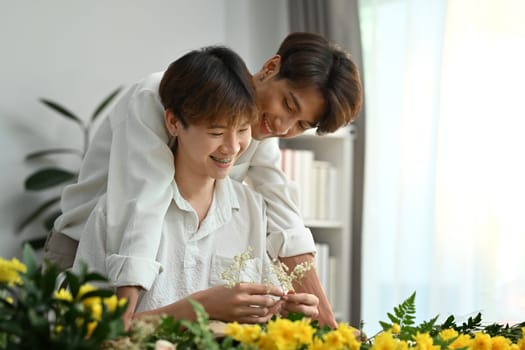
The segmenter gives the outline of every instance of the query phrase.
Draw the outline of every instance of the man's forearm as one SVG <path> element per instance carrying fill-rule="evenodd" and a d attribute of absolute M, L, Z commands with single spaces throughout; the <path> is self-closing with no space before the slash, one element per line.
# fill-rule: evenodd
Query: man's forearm
<path fill-rule="evenodd" d="M 294 287 L 297 292 L 302 292 L 316 295 L 319 299 L 319 315 L 316 319 L 318 320 L 320 325 L 326 325 L 332 328 L 336 328 L 337 324 L 333 312 L 315 269 L 310 269 L 300 281 L 294 283 Z M 313 254 L 304 254 L 290 257 L 279 257 L 280 261 L 287 265 L 290 270 L 293 270 L 296 265 L 306 261 L 313 263 L 314 259 Z"/>

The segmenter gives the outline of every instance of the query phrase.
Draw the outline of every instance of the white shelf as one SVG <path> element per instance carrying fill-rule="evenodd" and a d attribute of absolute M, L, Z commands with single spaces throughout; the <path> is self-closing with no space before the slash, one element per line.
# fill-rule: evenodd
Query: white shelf
<path fill-rule="evenodd" d="M 349 321 L 350 301 L 350 288 L 351 220 L 351 199 L 353 140 L 352 127 L 341 129 L 335 133 L 321 136 L 316 135 L 314 131 L 310 131 L 298 137 L 280 140 L 281 148 L 296 150 L 308 150 L 313 151 L 315 160 L 328 161 L 337 171 L 335 198 L 335 206 L 333 202 L 330 208 L 336 208 L 328 220 L 311 219 L 305 214 L 305 225 L 311 229 L 316 242 L 329 244 L 330 257 L 334 257 L 336 262 L 330 265 L 336 270 L 330 273 L 332 281 L 327 282 L 327 293 L 336 317 L 340 321 Z M 302 198 L 313 198 L 314 196 L 304 192 L 308 189 L 301 188 Z M 303 204 L 305 208 L 315 204 Z M 312 191 L 312 187 L 307 190 Z"/>

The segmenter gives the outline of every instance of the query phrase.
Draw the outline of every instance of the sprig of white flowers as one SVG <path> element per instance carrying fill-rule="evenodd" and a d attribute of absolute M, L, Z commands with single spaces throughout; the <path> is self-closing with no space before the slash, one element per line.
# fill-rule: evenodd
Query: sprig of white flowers
<path fill-rule="evenodd" d="M 300 281 L 308 271 L 312 269 L 314 266 L 313 262 L 306 261 L 296 265 L 293 270 L 294 271 L 289 272 L 289 267 L 277 259 L 273 259 L 268 272 L 274 275 L 273 283 L 277 280 L 286 294 L 289 291 L 294 291 L 293 283 L 296 282 L 300 283 Z M 225 285 L 230 288 L 241 282 L 254 282 L 252 281 L 242 281 L 240 276 L 246 267 L 246 262 L 251 259 L 253 259 L 253 248 L 248 246 L 248 250 L 238 255 L 233 258 L 233 263 L 221 274 L 221 278 L 225 281 Z M 266 276 L 263 279 L 263 283 L 272 284 L 272 280 Z"/>
<path fill-rule="evenodd" d="M 230 288 L 234 287 L 237 283 L 244 282 L 250 282 L 248 281 L 240 281 L 241 272 L 245 269 L 247 260 L 253 259 L 252 252 L 253 254 L 253 248 L 248 246 L 248 250 L 238 255 L 234 256 L 232 265 L 231 265 L 221 274 L 221 278 L 225 281 L 226 286 Z"/>
<path fill-rule="evenodd" d="M 293 270 L 289 274 L 289 267 L 285 264 L 277 259 L 273 259 L 271 267 L 273 272 L 280 283 L 285 292 L 294 291 L 293 282 L 299 283 L 306 273 L 314 267 L 313 262 L 305 261 L 296 265 Z"/>

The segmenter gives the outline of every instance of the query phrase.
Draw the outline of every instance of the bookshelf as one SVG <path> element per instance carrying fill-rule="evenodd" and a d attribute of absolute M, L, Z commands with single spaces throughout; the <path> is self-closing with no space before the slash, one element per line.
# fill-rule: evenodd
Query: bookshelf
<path fill-rule="evenodd" d="M 351 210 L 351 197 L 353 144 L 353 133 L 351 127 L 347 127 L 329 135 L 319 136 L 311 132 L 289 139 L 281 139 L 280 144 L 282 155 L 282 167 L 289 177 L 299 185 L 301 196 L 301 207 L 305 223 L 312 231 L 315 241 L 320 244 L 318 251 L 323 253 L 319 260 L 317 264 L 319 275 L 338 321 L 349 321 L 350 296 Z M 333 174 L 325 178 L 320 176 L 315 164 L 322 166 L 329 166 Z M 306 156 L 301 151 L 311 151 Z M 329 250 L 329 258 L 325 256 Z"/>

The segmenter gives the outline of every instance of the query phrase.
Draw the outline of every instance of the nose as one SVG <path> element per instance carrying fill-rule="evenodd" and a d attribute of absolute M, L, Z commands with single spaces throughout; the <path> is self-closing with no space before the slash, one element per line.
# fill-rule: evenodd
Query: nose
<path fill-rule="evenodd" d="M 223 142 L 220 148 L 220 152 L 221 152 L 226 155 L 233 155 L 237 154 L 240 150 L 241 149 L 240 138 L 235 134 L 237 133 L 229 133 L 224 136 Z"/>
<path fill-rule="evenodd" d="M 274 131 L 279 135 L 286 135 L 292 127 L 294 124 L 294 118 L 288 117 L 276 117 L 274 121 Z"/>

